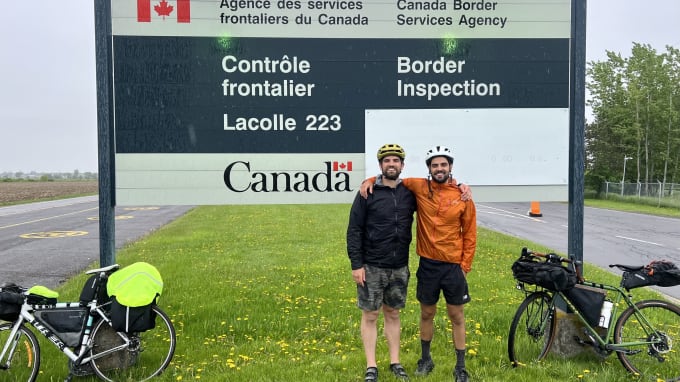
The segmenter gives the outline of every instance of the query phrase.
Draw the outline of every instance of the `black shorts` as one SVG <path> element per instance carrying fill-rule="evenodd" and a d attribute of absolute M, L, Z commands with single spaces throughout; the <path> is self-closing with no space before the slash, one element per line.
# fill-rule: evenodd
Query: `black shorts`
<path fill-rule="evenodd" d="M 439 299 L 440 291 L 443 292 L 446 303 L 450 305 L 462 305 L 471 301 L 468 291 L 468 285 L 463 271 L 459 264 L 442 262 L 421 257 L 419 263 L 419 267 L 417 271 L 417 298 L 419 302 L 425 305 L 436 305 Z"/>

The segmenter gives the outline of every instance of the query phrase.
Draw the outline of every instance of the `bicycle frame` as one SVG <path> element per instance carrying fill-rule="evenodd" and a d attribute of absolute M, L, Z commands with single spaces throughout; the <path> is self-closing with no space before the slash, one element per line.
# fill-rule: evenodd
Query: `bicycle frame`
<path fill-rule="evenodd" d="M 86 323 L 81 332 L 81 339 L 78 353 L 74 353 L 63 341 L 42 322 L 34 316 L 33 312 L 37 309 L 41 309 L 44 305 L 31 305 L 25 302 L 22 306 L 19 318 L 14 323 L 8 340 L 4 345 L 0 355 L 0 368 L 8 368 L 17 345 L 16 339 L 20 327 L 27 324 L 35 328 L 37 332 L 47 339 L 76 365 L 86 364 L 93 360 L 107 355 L 110 353 L 120 350 L 128 346 L 130 341 L 125 333 L 116 333 L 124 342 L 117 347 L 112 348 L 98 354 L 94 357 L 86 356 L 91 348 L 89 342 L 91 333 L 95 323 L 95 319 L 99 319 L 104 320 L 110 323 L 110 320 L 102 309 L 102 305 L 98 305 L 96 299 L 85 305 L 88 309 L 88 314 Z M 68 309 L 81 307 L 79 302 L 62 302 L 48 308 L 51 310 Z"/>
<path fill-rule="evenodd" d="M 634 310 L 634 314 L 641 326 L 647 334 L 652 334 L 654 329 L 648 320 L 640 311 L 634 302 L 630 293 L 619 287 L 605 284 L 583 281 L 582 285 L 604 290 L 608 292 L 613 292 L 611 319 L 605 334 L 601 336 L 597 329 L 590 325 L 575 305 L 561 291 L 555 292 L 546 291 L 552 296 L 550 304 L 551 311 L 556 304 L 556 297 L 559 296 L 577 317 L 586 330 L 586 334 L 589 335 L 591 340 L 596 342 L 599 347 L 608 351 L 626 352 L 629 347 L 640 345 L 647 345 L 653 343 L 649 341 L 625 342 L 614 345 L 613 340 L 615 324 L 613 318 L 618 317 L 619 313 L 624 311 L 630 307 Z M 619 306 L 622 302 L 626 305 L 620 309 Z M 526 291 L 528 294 L 533 292 Z"/>

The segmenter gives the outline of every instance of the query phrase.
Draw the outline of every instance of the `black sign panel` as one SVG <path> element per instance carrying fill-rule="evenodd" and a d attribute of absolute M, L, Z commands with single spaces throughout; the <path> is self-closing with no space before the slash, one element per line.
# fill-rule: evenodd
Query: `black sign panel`
<path fill-rule="evenodd" d="M 297 39 L 247 38 L 136 36 L 114 36 L 116 153 L 364 153 L 364 111 L 371 109 L 567 108 L 569 80 L 569 39 L 531 39 Z"/>

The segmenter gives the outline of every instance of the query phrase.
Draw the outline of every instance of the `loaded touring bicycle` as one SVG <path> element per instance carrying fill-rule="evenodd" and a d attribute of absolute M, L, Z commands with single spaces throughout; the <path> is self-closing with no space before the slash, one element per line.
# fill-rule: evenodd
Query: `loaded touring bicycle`
<path fill-rule="evenodd" d="M 10 283 L 0 287 L 0 381 L 35 381 L 40 369 L 41 353 L 36 334 L 44 337 L 68 358 L 69 370 L 67 381 L 73 376 L 93 374 L 106 381 L 145 381 L 160 374 L 169 364 L 173 356 L 176 344 L 175 330 L 168 316 L 155 304 L 162 291 L 163 284 L 159 273 L 152 265 L 140 262 L 121 269 L 117 264 L 85 272 L 90 275 L 77 302 L 57 302 L 58 293 L 37 285 L 28 289 Z"/>

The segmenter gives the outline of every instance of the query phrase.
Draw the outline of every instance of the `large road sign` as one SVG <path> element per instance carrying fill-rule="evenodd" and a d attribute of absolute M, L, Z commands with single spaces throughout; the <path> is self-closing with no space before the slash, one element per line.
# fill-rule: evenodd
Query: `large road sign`
<path fill-rule="evenodd" d="M 378 172 L 375 152 L 383 143 L 399 143 L 407 152 L 405 176 L 425 176 L 424 151 L 437 143 L 454 149 L 454 177 L 474 186 L 475 201 L 567 200 L 568 183 L 571 4 L 570 0 L 512 1 L 398 1 L 387 2 L 356 0 L 117 0 L 111 3 L 115 145 L 116 198 L 118 205 L 189 204 L 339 203 L 351 201 L 362 179 Z"/>

